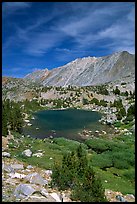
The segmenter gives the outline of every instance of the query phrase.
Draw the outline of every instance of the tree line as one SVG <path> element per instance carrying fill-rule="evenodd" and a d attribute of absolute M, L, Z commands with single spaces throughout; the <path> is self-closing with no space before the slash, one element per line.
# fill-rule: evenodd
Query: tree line
<path fill-rule="evenodd" d="M 20 105 L 20 104 L 13 102 L 15 101 L 11 101 L 8 99 L 2 101 L 2 134 L 3 136 L 7 136 L 8 134 L 8 130 L 9 130 L 21 133 L 22 132 L 23 120 L 22 111 Z"/>

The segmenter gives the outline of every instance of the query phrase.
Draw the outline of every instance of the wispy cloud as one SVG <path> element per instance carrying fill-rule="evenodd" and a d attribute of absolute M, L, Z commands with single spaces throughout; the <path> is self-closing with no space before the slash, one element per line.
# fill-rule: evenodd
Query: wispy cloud
<path fill-rule="evenodd" d="M 59 33 L 54 33 L 42 32 L 44 33 L 39 33 L 33 36 L 31 40 L 31 42 L 29 42 L 27 46 L 27 50 L 26 50 L 29 54 L 34 55 L 38 55 L 40 56 L 44 54 L 48 51 L 50 51 L 50 49 L 56 47 L 63 39 L 63 35 L 62 35 Z"/>
<path fill-rule="evenodd" d="M 90 55 L 96 56 L 100 52 L 105 50 L 108 53 L 125 50 L 129 51 L 130 53 L 134 53 L 135 45 L 135 12 L 134 3 L 130 2 L 63 2 L 52 3 L 48 2 L 38 2 L 34 3 L 30 2 L 4 2 L 2 6 L 2 14 L 4 18 L 3 45 L 3 55 L 5 60 L 7 55 L 8 56 L 14 55 L 19 59 L 18 53 L 26 59 L 36 59 L 40 62 L 41 59 L 49 61 L 54 60 L 54 65 L 60 61 L 63 65 L 68 60 L 72 60 L 75 58 Z M 31 68 L 34 60 L 31 60 L 29 65 Z M 22 67 L 19 63 L 17 66 Z M 48 59 L 50 55 L 51 59 Z M 16 65 L 12 66 L 16 68 Z"/>
<path fill-rule="evenodd" d="M 54 7 L 50 13 L 47 14 L 49 15 L 43 15 L 43 13 L 36 18 L 35 21 L 33 18 L 30 24 L 28 26 L 22 27 L 18 25 L 14 25 L 15 29 L 14 37 L 13 35 L 9 37 L 3 45 L 3 50 L 8 50 L 10 46 L 18 47 L 22 47 L 22 51 L 33 56 L 40 56 L 44 55 L 47 51 L 48 50 L 59 45 L 59 44 L 64 38 L 64 34 L 58 31 L 54 32 L 51 25 L 51 29 L 47 27 L 46 23 L 47 24 L 55 18 L 67 12 L 66 10 L 59 10 L 59 7 Z"/>
<path fill-rule="evenodd" d="M 126 47 L 131 46 L 132 39 L 134 38 L 134 27 L 133 23 L 134 19 L 134 9 L 128 10 L 127 14 L 122 15 L 124 16 L 116 15 L 121 12 L 124 8 L 120 8 L 121 4 L 108 4 L 111 9 L 110 9 L 102 4 L 98 3 L 98 6 L 95 4 L 91 7 L 89 2 L 77 3 L 75 5 L 71 2 L 69 5 L 74 15 L 67 16 L 66 15 L 64 19 L 60 18 L 53 22 L 53 24 L 49 26 L 47 31 L 46 23 L 47 23 L 59 15 L 59 7 L 50 14 L 52 15 L 38 17 L 35 22 L 24 28 L 17 26 L 16 29 L 16 33 L 15 37 L 12 36 L 6 43 L 3 47 L 7 47 L 14 42 L 16 44 L 23 46 L 23 50 L 31 55 L 37 56 L 41 56 L 45 54 L 48 50 L 54 48 L 62 43 L 66 38 L 70 37 L 75 45 L 73 48 L 75 50 L 81 49 L 81 51 L 93 47 L 97 42 L 101 42 L 101 40 L 108 39 L 108 43 L 112 43 L 114 40 L 116 45 L 120 40 L 124 47 L 124 43 L 128 40 L 129 44 L 125 46 Z M 15 4 L 8 3 L 4 6 L 10 6 L 17 10 L 23 7 L 28 7 L 31 5 L 22 1 L 21 3 L 15 2 Z M 77 14 L 78 10 L 80 10 L 82 15 Z M 40 27 L 45 25 L 45 30 L 43 26 L 42 31 L 41 31 Z M 127 4 L 125 8 L 126 10 Z M 86 11 L 87 12 L 81 12 Z"/>
<path fill-rule="evenodd" d="M 2 7 L 2 14 L 3 18 L 16 13 L 17 15 L 17 13 L 19 14 L 22 9 L 25 9 L 31 7 L 31 2 L 3 2 Z"/>

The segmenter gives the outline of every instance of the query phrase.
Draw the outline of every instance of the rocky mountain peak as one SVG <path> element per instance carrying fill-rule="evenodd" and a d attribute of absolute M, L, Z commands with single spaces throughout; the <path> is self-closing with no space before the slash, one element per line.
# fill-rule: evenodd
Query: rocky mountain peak
<path fill-rule="evenodd" d="M 107 56 L 97 57 L 93 57 L 87 56 L 89 57 L 78 58 L 73 61 L 66 64 L 66 65 L 55 68 L 49 71 L 46 67 L 46 69 L 36 71 L 26 76 L 25 79 L 30 80 L 34 82 L 38 82 L 46 86 L 66 86 L 70 85 L 81 86 L 86 86 L 93 85 L 102 84 L 113 81 L 120 80 L 125 77 L 130 76 L 132 80 L 133 79 L 135 74 L 135 55 L 131 54 L 126 51 L 121 51 L 123 52 L 116 52 L 112 54 Z"/>

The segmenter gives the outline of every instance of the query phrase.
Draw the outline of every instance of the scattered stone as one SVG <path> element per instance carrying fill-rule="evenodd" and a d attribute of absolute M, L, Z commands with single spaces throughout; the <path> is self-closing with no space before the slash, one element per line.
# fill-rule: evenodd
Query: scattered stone
<path fill-rule="evenodd" d="M 42 157 L 43 155 L 43 153 L 39 153 L 41 152 L 37 153 L 36 153 L 31 156 Z"/>
<path fill-rule="evenodd" d="M 27 169 L 32 169 L 34 167 L 30 165 L 29 166 L 28 164 Z"/>
<path fill-rule="evenodd" d="M 43 150 L 36 150 L 39 152 L 43 152 Z"/>
<path fill-rule="evenodd" d="M 32 153 L 30 149 L 27 149 L 22 152 L 22 153 L 24 156 L 31 157 Z"/>
<path fill-rule="evenodd" d="M 39 174 L 35 172 L 35 173 L 30 174 L 25 177 L 25 179 L 29 181 L 30 183 L 42 185 L 47 185 L 48 183 L 48 181 L 43 179 Z"/>
<path fill-rule="evenodd" d="M 49 176 L 50 175 L 52 175 L 52 170 L 46 170 L 45 173 L 46 174 Z"/>
<path fill-rule="evenodd" d="M 60 196 L 56 193 L 54 192 L 52 193 L 50 193 L 50 194 L 56 202 L 61 202 Z"/>
<path fill-rule="evenodd" d="M 16 170 L 23 169 L 24 169 L 24 168 L 23 164 L 11 164 L 11 167 Z"/>
<path fill-rule="evenodd" d="M 53 136 L 51 135 L 48 137 L 51 139 L 53 139 Z"/>
<path fill-rule="evenodd" d="M 105 134 L 106 134 L 106 131 L 103 131 L 102 129 L 102 133 Z"/>
<path fill-rule="evenodd" d="M 2 167 L 3 170 L 9 173 L 14 173 L 15 172 L 13 168 L 9 165 L 5 164 L 3 164 Z"/>
<path fill-rule="evenodd" d="M 18 173 L 14 172 L 16 173 L 11 173 L 8 175 L 12 178 L 17 178 L 21 179 L 27 177 L 25 176 L 27 175 Z"/>
<path fill-rule="evenodd" d="M 35 193 L 35 195 L 31 195 L 21 200 L 23 201 L 20 202 L 55 202 L 55 201 L 50 195 L 47 197 L 40 195 Z"/>
<path fill-rule="evenodd" d="M 40 191 L 40 192 L 43 196 L 47 197 L 49 194 L 46 189 L 42 188 Z"/>
<path fill-rule="evenodd" d="M 30 122 L 30 121 L 26 119 L 27 120 L 23 120 L 26 122 Z"/>
<path fill-rule="evenodd" d="M 128 194 L 124 196 L 125 199 L 130 202 L 135 202 L 135 196 L 132 194 Z"/>
<path fill-rule="evenodd" d="M 32 124 L 30 123 L 26 124 L 29 126 L 32 126 Z"/>
<path fill-rule="evenodd" d="M 6 152 L 2 152 L 2 157 L 6 157 L 10 158 L 11 157 L 10 153 Z"/>
<path fill-rule="evenodd" d="M 17 198 L 24 198 L 24 197 L 32 195 L 36 190 L 30 185 L 28 184 L 19 184 L 16 188 L 14 192 L 14 194 L 16 197 Z"/>
<path fill-rule="evenodd" d="M 110 119 L 106 120 L 106 124 L 108 125 L 112 125 L 113 124 L 113 120 L 108 120 Z"/>
<path fill-rule="evenodd" d="M 116 199 L 121 202 L 126 202 L 126 200 L 124 199 L 125 198 L 120 195 L 116 195 Z"/>

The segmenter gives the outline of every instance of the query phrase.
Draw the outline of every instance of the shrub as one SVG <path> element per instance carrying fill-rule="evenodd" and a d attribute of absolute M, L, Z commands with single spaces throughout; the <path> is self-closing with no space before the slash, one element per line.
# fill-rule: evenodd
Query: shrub
<path fill-rule="evenodd" d="M 107 101 L 103 100 L 100 100 L 100 105 L 105 106 L 103 107 L 107 107 Z"/>
<path fill-rule="evenodd" d="M 89 104 L 89 103 L 88 99 L 83 98 L 83 105 L 85 105 Z"/>
<path fill-rule="evenodd" d="M 113 93 L 116 95 L 120 95 L 120 91 L 117 86 L 115 90 L 113 88 Z"/>
<path fill-rule="evenodd" d="M 117 120 L 121 120 L 122 119 L 122 115 L 119 113 L 115 116 L 117 116 Z"/>
<path fill-rule="evenodd" d="M 98 166 L 98 167 L 103 169 L 106 168 L 112 167 L 113 165 L 112 157 L 110 152 L 105 152 L 107 153 L 103 153 L 98 155 L 93 155 L 92 162 L 93 166 Z"/>
<path fill-rule="evenodd" d="M 101 153 L 110 149 L 109 145 L 108 147 L 108 142 L 102 139 L 97 140 L 99 139 L 89 139 L 85 141 L 85 144 L 90 148 L 96 152 L 99 153 Z"/>
<path fill-rule="evenodd" d="M 93 98 L 90 102 L 92 104 L 100 105 L 99 104 L 99 100 L 97 98 Z"/>
<path fill-rule="evenodd" d="M 120 109 L 119 113 L 120 113 L 122 117 L 126 116 L 126 111 L 124 107 Z"/>
<path fill-rule="evenodd" d="M 129 165 L 127 161 L 122 160 L 118 158 L 115 158 L 114 161 L 114 167 L 120 169 L 128 169 L 129 167 Z"/>
<path fill-rule="evenodd" d="M 128 149 L 124 149 L 124 148 L 122 149 L 118 148 L 120 149 L 116 151 L 116 148 L 114 152 L 112 152 L 114 167 L 120 169 L 126 169 L 130 167 L 128 166 L 134 166 L 135 161 L 134 157 L 134 153 L 132 149 L 131 149 L 129 153 Z"/>
<path fill-rule="evenodd" d="M 133 115 L 128 115 L 130 116 L 127 116 L 125 120 L 129 122 L 133 120 L 134 116 L 133 118 Z"/>
<path fill-rule="evenodd" d="M 134 117 L 135 115 L 135 105 L 136 104 L 132 105 L 128 108 L 127 112 L 127 116 L 133 115 Z"/>
<path fill-rule="evenodd" d="M 129 169 L 123 173 L 123 175 L 126 179 L 134 181 L 135 179 L 135 169 Z"/>

